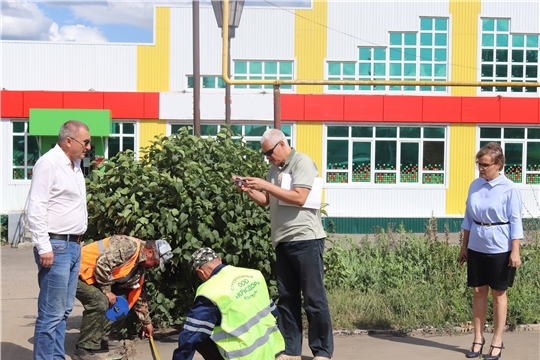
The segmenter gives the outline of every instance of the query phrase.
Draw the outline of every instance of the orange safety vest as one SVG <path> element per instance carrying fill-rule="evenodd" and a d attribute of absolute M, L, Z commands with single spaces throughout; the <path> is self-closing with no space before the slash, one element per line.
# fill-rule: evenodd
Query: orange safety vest
<path fill-rule="evenodd" d="M 95 274 L 94 274 L 97 258 L 101 255 L 108 244 L 110 237 L 109 237 L 102 240 L 94 242 L 83 247 L 81 257 L 81 263 L 80 267 L 79 278 L 90 285 L 96 283 Z M 123 263 L 112 269 L 110 277 L 111 280 L 118 280 L 130 274 L 137 262 L 142 245 L 140 241 L 135 241 L 137 244 L 137 250 L 133 256 Z M 128 301 L 130 310 L 141 294 L 144 280 L 144 273 L 139 280 L 139 287 L 130 291 L 128 295 Z"/>

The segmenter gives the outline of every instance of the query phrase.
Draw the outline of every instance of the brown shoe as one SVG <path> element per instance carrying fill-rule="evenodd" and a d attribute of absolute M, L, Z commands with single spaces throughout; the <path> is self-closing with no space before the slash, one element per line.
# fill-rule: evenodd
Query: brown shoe
<path fill-rule="evenodd" d="M 277 358 L 276 356 L 276 360 L 301 360 L 301 355 L 297 356 L 293 356 L 284 354 L 280 354 Z"/>

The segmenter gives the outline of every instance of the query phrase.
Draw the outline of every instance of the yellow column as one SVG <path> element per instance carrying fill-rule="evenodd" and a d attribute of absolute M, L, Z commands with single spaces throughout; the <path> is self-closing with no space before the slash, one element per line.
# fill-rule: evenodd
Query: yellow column
<path fill-rule="evenodd" d="M 324 70 L 327 46 L 327 23 L 328 7 L 327 0 L 312 0 L 313 8 L 308 10 L 296 10 L 295 25 L 295 55 L 297 63 L 297 78 L 305 80 L 324 79 Z M 323 93 L 323 85 L 299 85 L 297 88 L 297 94 L 318 93 Z"/>
<path fill-rule="evenodd" d="M 151 45 L 139 45 L 137 48 L 137 91 L 156 92 L 164 92 L 169 91 L 170 87 L 170 8 L 162 7 L 156 7 L 155 25 L 155 44 Z M 154 136 L 166 133 L 166 121 L 157 119 L 145 119 L 140 121 L 140 136 L 139 143 L 141 148 L 149 145 L 149 142 L 153 140 Z"/>

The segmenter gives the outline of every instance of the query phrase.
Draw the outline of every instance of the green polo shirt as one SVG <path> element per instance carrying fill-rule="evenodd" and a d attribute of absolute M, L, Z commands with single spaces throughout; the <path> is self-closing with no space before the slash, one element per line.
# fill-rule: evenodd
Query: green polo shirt
<path fill-rule="evenodd" d="M 273 196 L 269 194 L 271 225 L 272 244 L 275 248 L 280 242 L 310 240 L 325 238 L 326 234 L 322 225 L 320 209 L 310 209 L 294 206 L 289 206 L 279 205 L 279 200 Z M 282 174 L 291 174 L 293 187 L 311 189 L 318 174 L 317 166 L 311 158 L 305 154 L 297 152 L 293 149 L 282 167 L 272 165 L 270 169 L 266 180 L 273 184 L 281 187 Z"/>

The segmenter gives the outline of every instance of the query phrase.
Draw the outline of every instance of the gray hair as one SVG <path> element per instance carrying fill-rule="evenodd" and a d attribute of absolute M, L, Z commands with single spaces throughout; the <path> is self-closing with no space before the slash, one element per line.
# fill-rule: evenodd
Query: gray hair
<path fill-rule="evenodd" d="M 83 122 L 76 120 L 69 120 L 63 124 L 60 129 L 59 134 L 59 142 L 61 142 L 67 138 L 70 137 L 75 137 L 78 133 L 81 128 L 83 128 L 89 131 L 89 127 L 85 124 Z"/>
<path fill-rule="evenodd" d="M 273 144 L 277 144 L 278 142 L 283 141 L 286 146 L 289 146 L 286 138 L 284 133 L 281 130 L 277 129 L 267 129 L 261 138 L 261 144 L 262 144 L 267 141 L 273 145 Z"/>

